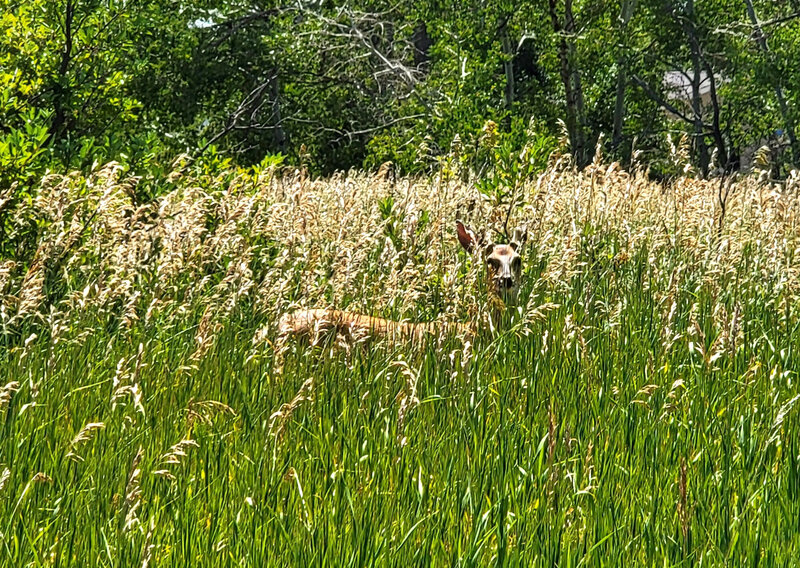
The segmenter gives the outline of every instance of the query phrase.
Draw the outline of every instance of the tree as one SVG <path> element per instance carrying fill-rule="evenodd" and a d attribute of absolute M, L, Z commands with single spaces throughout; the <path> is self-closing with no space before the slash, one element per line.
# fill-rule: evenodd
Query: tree
<path fill-rule="evenodd" d="M 576 62 L 574 38 L 576 31 L 575 20 L 572 7 L 572 0 L 564 0 L 563 15 L 559 14 L 558 5 L 558 0 L 548 0 L 551 19 L 554 33 L 558 36 L 558 57 L 560 64 L 560 74 L 566 97 L 565 122 L 570 141 L 570 145 L 578 167 L 583 167 L 589 163 L 591 152 L 586 131 L 586 122 L 583 91 L 580 72 Z"/>

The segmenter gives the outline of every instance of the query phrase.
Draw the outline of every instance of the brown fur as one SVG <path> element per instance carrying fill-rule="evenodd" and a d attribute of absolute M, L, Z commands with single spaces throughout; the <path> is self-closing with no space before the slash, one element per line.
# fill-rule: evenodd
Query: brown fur
<path fill-rule="evenodd" d="M 332 332 L 354 341 L 369 337 L 385 338 L 396 341 L 419 341 L 428 336 L 438 336 L 451 334 L 465 340 L 475 334 L 474 326 L 466 324 L 443 324 L 438 322 L 422 323 L 400 322 L 353 312 L 330 309 L 304 309 L 282 316 L 279 326 L 279 337 L 286 337 L 290 335 L 307 337 L 313 340 L 328 332 Z"/>
<path fill-rule="evenodd" d="M 322 334 L 334 332 L 352 341 L 375 337 L 384 338 L 394 341 L 420 341 L 427 337 L 437 337 L 452 335 L 463 340 L 470 340 L 477 331 L 477 324 L 447 324 L 439 322 L 420 323 L 402 322 L 351 312 L 332 309 L 304 309 L 282 316 L 279 325 L 279 338 L 282 342 L 291 335 L 308 337 L 315 343 Z M 487 266 L 488 289 L 491 312 L 499 312 L 505 307 L 505 303 L 516 299 L 521 277 L 521 259 L 517 251 L 525 241 L 521 231 L 517 231 L 511 244 L 488 244 L 484 256 Z M 459 242 L 470 253 L 481 243 L 472 230 L 458 222 L 457 231 Z"/>

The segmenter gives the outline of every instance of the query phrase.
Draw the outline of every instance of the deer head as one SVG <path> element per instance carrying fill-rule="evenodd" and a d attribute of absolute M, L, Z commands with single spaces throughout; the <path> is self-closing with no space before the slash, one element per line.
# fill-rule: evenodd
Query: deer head
<path fill-rule="evenodd" d="M 488 290 L 490 294 L 508 303 L 516 301 L 521 280 L 522 266 L 522 259 L 519 253 L 527 238 L 527 231 L 523 228 L 519 227 L 515 229 L 508 245 L 490 242 L 488 238 L 479 239 L 474 231 L 457 220 L 457 231 L 458 239 L 463 248 L 469 252 L 483 246 L 483 256 L 486 264 L 487 272 Z"/>

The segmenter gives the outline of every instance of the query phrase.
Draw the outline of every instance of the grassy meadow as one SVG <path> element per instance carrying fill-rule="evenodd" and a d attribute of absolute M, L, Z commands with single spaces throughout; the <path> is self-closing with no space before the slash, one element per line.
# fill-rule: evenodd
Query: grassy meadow
<path fill-rule="evenodd" d="M 750 176 L 724 182 L 680 177 L 657 185 L 642 171 L 627 172 L 598 162 L 579 173 L 557 165 L 519 187 L 510 222 L 529 226 L 519 304 L 496 330 L 487 325 L 482 259 L 460 250 L 453 228 L 457 217 L 478 228 L 503 226 L 508 206 L 482 198 L 471 181 L 447 175 L 391 180 L 358 171 L 314 181 L 301 172 L 241 171 L 199 175 L 184 167 L 159 182 L 159 198 L 140 203 L 136 183 L 112 163 L 91 175 L 48 176 L 29 200 L 10 204 L 3 239 L 14 244 L 16 261 L 0 260 L 0 566 L 790 566 L 800 564 L 800 357 L 800 177 L 777 186 Z M 412 321 L 483 322 L 483 330 L 470 345 L 446 336 L 422 345 L 292 341 L 275 353 L 279 316 L 296 308 L 325 306 Z"/>

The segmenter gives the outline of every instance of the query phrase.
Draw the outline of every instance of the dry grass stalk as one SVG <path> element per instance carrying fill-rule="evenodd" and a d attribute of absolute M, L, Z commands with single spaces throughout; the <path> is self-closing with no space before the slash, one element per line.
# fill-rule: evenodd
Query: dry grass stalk
<path fill-rule="evenodd" d="M 120 359 L 117 365 L 116 372 L 112 384 L 111 403 L 113 411 L 121 404 L 128 400 L 132 403 L 135 410 L 143 417 L 147 414 L 143 405 L 143 397 L 140 385 L 138 380 L 139 374 L 143 364 L 144 344 L 139 344 L 138 351 L 135 356 Z"/>
<path fill-rule="evenodd" d="M 292 415 L 304 402 L 311 401 L 313 392 L 314 382 L 312 378 L 308 378 L 301 386 L 296 394 L 290 402 L 282 404 L 280 408 L 270 416 L 269 429 L 272 435 L 277 439 L 281 439 L 287 425 Z"/>
<path fill-rule="evenodd" d="M 213 420 L 214 415 L 221 414 L 226 414 L 232 416 L 236 415 L 235 411 L 229 406 L 221 402 L 212 400 L 202 400 L 200 401 L 190 400 L 187 406 L 186 412 L 187 416 L 187 422 L 190 427 L 196 423 L 201 423 L 207 425 L 211 425 Z"/>
<path fill-rule="evenodd" d="M 125 491 L 125 509 L 123 531 L 127 533 L 141 525 L 137 512 L 142 503 L 141 484 L 141 477 L 142 471 L 140 465 L 144 455 L 144 449 L 140 447 L 133 459 L 128 474 Z"/>
<path fill-rule="evenodd" d="M 105 424 L 101 422 L 90 422 L 83 427 L 73 439 L 70 443 L 69 450 L 66 455 L 67 458 L 76 461 L 84 461 L 82 457 L 78 454 L 79 447 L 92 439 L 96 432 L 105 428 Z"/>
<path fill-rule="evenodd" d="M 14 394 L 18 391 L 20 387 L 19 382 L 15 381 L 12 381 L 0 388 L 0 412 L 5 412 L 7 409 Z"/>
<path fill-rule="evenodd" d="M 10 469 L 5 466 L 0 474 L 0 492 L 2 492 L 11 475 Z"/>
<path fill-rule="evenodd" d="M 193 439 L 184 439 L 175 444 L 165 453 L 161 457 L 159 463 L 159 469 L 153 471 L 152 474 L 159 477 L 163 477 L 170 480 L 175 480 L 176 478 L 172 472 L 167 467 L 174 465 L 179 465 L 188 454 L 188 450 L 193 447 L 200 447 Z"/>
<path fill-rule="evenodd" d="M 407 442 L 406 438 L 403 434 L 403 430 L 408 414 L 421 403 L 417 395 L 417 388 L 419 380 L 419 370 L 412 369 L 407 362 L 400 360 L 392 362 L 392 366 L 399 368 L 405 379 L 404 387 L 399 391 L 395 399 L 399 403 L 397 424 L 398 434 L 400 437 L 400 445 L 405 446 Z"/>

